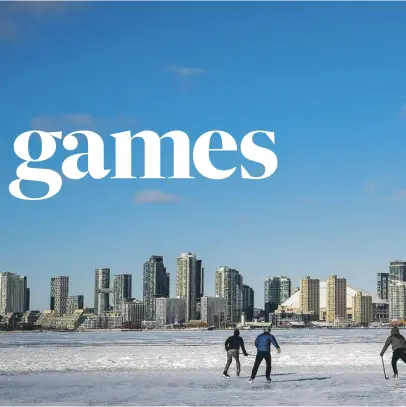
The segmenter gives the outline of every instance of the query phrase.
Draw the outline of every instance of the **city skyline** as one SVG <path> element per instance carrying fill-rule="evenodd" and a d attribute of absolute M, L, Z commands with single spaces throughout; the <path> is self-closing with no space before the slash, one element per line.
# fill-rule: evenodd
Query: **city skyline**
<path fill-rule="evenodd" d="M 133 298 L 139 301 L 143 301 L 144 295 L 143 284 L 141 288 L 141 294 L 138 296 L 134 294 L 133 289 L 134 281 L 132 273 L 117 273 L 110 268 L 94 268 L 93 273 L 93 286 L 89 288 L 81 284 L 81 292 L 71 289 L 72 279 L 68 276 L 51 276 L 49 282 L 48 297 L 43 301 L 49 305 L 42 308 L 36 306 L 31 301 L 32 292 L 29 280 L 27 286 L 27 276 L 20 275 L 25 284 L 31 310 L 37 309 L 42 310 L 51 309 L 55 303 L 55 281 L 57 281 L 59 292 L 64 292 L 62 309 L 67 309 L 69 301 L 74 297 L 84 297 L 84 306 L 92 308 L 96 305 L 89 298 L 96 298 L 96 285 L 104 291 L 97 294 L 108 306 L 102 309 L 106 311 L 109 306 L 114 310 L 118 303 L 112 294 L 117 290 L 117 284 L 121 282 L 119 291 L 127 294 L 128 298 Z M 288 284 L 285 293 L 278 287 L 278 296 L 279 300 L 275 302 L 281 304 L 296 292 L 307 278 L 315 279 L 320 282 L 326 282 L 335 275 L 327 275 L 327 279 L 315 274 L 308 276 L 304 275 L 296 281 L 287 276 L 268 276 L 262 283 L 262 289 L 258 292 L 247 282 L 243 272 L 238 269 L 225 265 L 217 267 L 214 273 L 214 280 L 208 284 L 205 275 L 205 259 L 197 259 L 196 254 L 189 252 L 181 252 L 176 258 L 177 265 L 182 256 L 192 257 L 197 264 L 199 264 L 202 279 L 199 283 L 199 287 L 203 287 L 213 285 L 214 289 L 210 292 L 203 291 L 200 295 L 211 297 L 217 297 L 217 276 L 219 271 L 224 268 L 237 273 L 237 282 L 243 291 L 244 285 L 254 292 L 254 307 L 258 309 L 266 309 L 266 302 L 270 294 L 266 292 L 267 282 L 271 280 L 283 281 Z M 372 293 L 378 297 L 384 299 L 390 298 L 389 287 L 390 273 L 396 273 L 403 277 L 403 273 L 406 277 L 406 261 L 398 260 L 392 260 L 388 262 L 387 271 L 376 273 L 373 289 L 367 289 L 365 284 L 361 285 L 363 291 Z M 162 297 L 171 298 L 177 298 L 178 270 L 172 276 L 165 266 L 167 262 L 164 256 L 153 254 L 148 261 L 144 262 L 144 266 L 153 260 L 163 263 L 163 274 L 166 278 L 163 282 L 171 287 L 169 294 L 164 287 Z M 382 280 L 385 276 L 386 286 L 386 295 L 381 295 Z M 0 272 L 4 272 L 19 275 L 16 271 L 0 270 Z M 343 274 L 337 277 L 344 280 L 348 282 L 348 278 Z M 85 292 L 90 290 L 92 294 L 86 298 Z M 127 296 L 121 294 L 119 302 Z M 143 272 L 142 282 L 145 283 L 145 277 Z M 391 270 L 399 270 L 403 272 L 392 272 Z M 63 282 L 63 289 L 61 289 L 61 278 Z M 127 281 L 124 289 L 123 280 Z M 61 302 L 59 293 L 57 301 Z M 96 276 L 104 276 L 101 280 Z"/>
<path fill-rule="evenodd" d="M 143 302 L 131 296 L 131 274 L 115 274 L 111 285 L 111 269 L 95 269 L 95 310 L 86 310 L 83 295 L 69 296 L 69 276 L 52 277 L 50 287 L 50 310 L 29 310 L 40 317 L 36 324 L 52 327 L 76 327 L 91 328 L 129 326 L 135 327 L 177 323 L 207 324 L 219 327 L 225 324 L 257 323 L 257 319 L 274 324 L 285 324 L 290 320 L 293 324 L 321 323 L 368 326 L 372 322 L 400 321 L 406 318 L 406 261 L 390 261 L 388 273 L 377 273 L 376 294 L 353 286 L 343 277 L 332 275 L 325 281 L 303 277 L 298 288 L 291 290 L 291 279 L 285 276 L 268 277 L 264 282 L 264 308 L 255 310 L 253 289 L 244 283 L 244 276 L 237 270 L 224 265 L 216 270 L 216 293 L 215 297 L 204 295 L 204 262 L 191 252 L 182 252 L 177 260 L 176 298 L 169 298 L 169 276 L 162 256 L 152 255 L 144 264 L 144 295 Z M 0 275 L 0 306 L 17 313 L 31 308 L 27 306 L 28 290 L 26 277 L 3 271 Z M 11 318 L 17 324 L 19 315 Z"/>

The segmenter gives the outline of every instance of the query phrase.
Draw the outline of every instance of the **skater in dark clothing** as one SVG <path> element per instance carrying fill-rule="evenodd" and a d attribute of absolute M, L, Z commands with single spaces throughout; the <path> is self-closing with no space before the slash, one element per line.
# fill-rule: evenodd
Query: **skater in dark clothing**
<path fill-rule="evenodd" d="M 393 327 L 391 331 L 391 335 L 387 339 L 381 352 L 380 356 L 382 357 L 390 345 L 392 345 L 393 354 L 392 357 L 392 366 L 394 374 L 392 379 L 398 379 L 398 374 L 397 363 L 400 358 L 406 364 L 406 341 L 404 337 L 400 333 L 398 327 Z"/>
<path fill-rule="evenodd" d="M 237 367 L 237 377 L 239 377 L 241 369 L 239 358 L 239 350 L 241 346 L 244 356 L 248 356 L 247 352 L 246 352 L 243 339 L 239 335 L 240 333 L 238 329 L 236 329 L 233 336 L 230 336 L 225 342 L 225 349 L 227 352 L 227 362 L 223 374 L 225 377 L 230 378 L 228 374 L 228 370 L 232 362 L 233 357 L 235 359 Z"/>
<path fill-rule="evenodd" d="M 250 384 L 255 379 L 258 369 L 263 359 L 265 359 L 266 363 L 266 373 L 265 375 L 268 382 L 272 381 L 270 377 L 271 371 L 271 354 L 270 345 L 272 344 L 277 350 L 280 354 L 281 350 L 274 336 L 270 332 L 270 327 L 265 328 L 263 333 L 258 336 L 255 341 L 255 345 L 257 349 L 257 353 L 254 365 L 251 373 Z"/>

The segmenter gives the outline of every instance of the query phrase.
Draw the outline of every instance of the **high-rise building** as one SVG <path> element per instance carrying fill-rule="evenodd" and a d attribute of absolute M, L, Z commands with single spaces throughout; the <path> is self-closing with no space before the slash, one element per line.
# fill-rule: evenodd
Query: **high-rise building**
<path fill-rule="evenodd" d="M 24 312 L 29 311 L 30 305 L 30 290 L 27 286 L 27 277 L 25 276 L 23 276 L 21 277 L 24 289 Z"/>
<path fill-rule="evenodd" d="M 368 295 L 362 295 L 362 292 L 358 291 L 353 298 L 353 302 L 352 306 L 353 310 L 353 321 L 358 324 L 365 326 L 368 326 L 373 320 L 373 316 L 372 297 Z"/>
<path fill-rule="evenodd" d="M 378 273 L 377 276 L 377 293 L 379 298 L 382 299 L 388 300 L 389 298 L 389 273 Z"/>
<path fill-rule="evenodd" d="M 247 285 L 242 285 L 242 292 L 243 304 L 242 309 L 245 315 L 245 320 L 248 321 L 253 321 L 254 315 L 254 290 L 250 287 Z"/>
<path fill-rule="evenodd" d="M 168 286 L 168 276 L 164 262 L 163 256 L 152 255 L 149 260 L 144 263 L 143 276 L 143 293 L 144 315 L 144 321 L 156 321 L 156 298 L 166 297 L 169 293 Z"/>
<path fill-rule="evenodd" d="M 156 320 L 157 324 L 161 325 L 180 324 L 185 323 L 186 317 L 186 298 L 156 298 Z"/>
<path fill-rule="evenodd" d="M 239 321 L 241 321 L 241 316 L 243 312 L 243 276 L 238 272 L 237 276 L 236 277 L 237 287 L 236 291 L 237 307 L 237 312 L 239 316 Z"/>
<path fill-rule="evenodd" d="M 395 281 L 390 283 L 389 290 L 389 298 L 390 296 L 389 305 L 389 317 L 390 321 L 402 320 L 406 319 L 406 282 L 400 281 Z"/>
<path fill-rule="evenodd" d="M 8 313 L 21 313 L 25 312 L 26 304 L 26 277 L 18 275 L 14 273 L 6 272 L 0 272 L 0 315 L 5 315 Z"/>
<path fill-rule="evenodd" d="M 165 292 L 164 298 L 169 298 L 170 296 L 170 274 L 168 271 L 166 274 Z"/>
<path fill-rule="evenodd" d="M 196 290 L 197 294 L 196 295 L 198 299 L 199 299 L 204 296 L 204 269 L 202 260 L 196 260 L 196 275 L 197 273 L 196 282 Z"/>
<path fill-rule="evenodd" d="M 405 282 L 406 280 L 406 262 L 402 261 L 392 261 L 394 262 L 390 262 L 389 273 L 389 284 L 397 282 Z"/>
<path fill-rule="evenodd" d="M 277 276 L 265 279 L 264 286 L 265 318 L 267 322 L 269 318 L 269 313 L 274 312 L 278 307 L 281 304 L 288 299 L 291 295 L 291 279 L 284 276 Z"/>
<path fill-rule="evenodd" d="M 299 292 L 300 300 L 300 308 L 303 314 L 308 314 L 312 313 L 315 315 L 320 315 L 320 279 L 311 279 L 310 276 L 305 276 L 300 282 L 300 288 Z"/>
<path fill-rule="evenodd" d="M 52 277 L 50 287 L 50 309 L 56 313 L 54 314 L 61 316 L 67 313 L 68 302 L 69 284 L 69 276 L 59 276 L 57 277 Z"/>
<path fill-rule="evenodd" d="M 204 295 L 204 269 L 202 260 L 196 260 L 196 314 L 196 319 L 199 320 L 201 319 L 201 305 L 200 300 Z"/>
<path fill-rule="evenodd" d="M 373 318 L 373 322 L 384 323 L 388 323 L 390 322 L 389 315 L 389 301 L 387 300 L 382 300 L 379 303 L 373 302 L 372 306 Z"/>
<path fill-rule="evenodd" d="M 346 301 L 347 297 L 347 283 L 345 278 L 339 278 L 335 275 L 328 277 L 326 285 L 326 322 L 334 323 L 335 321 L 347 319 L 346 307 L 347 307 Z"/>
<path fill-rule="evenodd" d="M 109 311 L 110 305 L 109 299 L 110 299 L 110 268 L 105 268 L 101 269 L 99 268 L 95 270 L 95 281 L 94 304 L 94 311 L 95 315 L 100 315 Z"/>
<path fill-rule="evenodd" d="M 221 297 L 212 297 L 203 296 L 201 299 L 201 321 L 205 323 L 209 326 L 214 326 L 220 328 L 225 326 L 224 322 L 225 316 L 225 299 Z"/>
<path fill-rule="evenodd" d="M 202 295 L 202 291 L 204 286 L 203 276 L 204 270 L 202 265 L 202 261 L 197 259 L 196 256 L 189 252 L 183 252 L 177 259 L 177 272 L 176 293 L 177 297 L 186 299 L 186 322 L 193 320 L 197 320 L 199 316 L 197 311 L 198 309 L 198 304 Z"/>
<path fill-rule="evenodd" d="M 114 300 L 114 312 L 122 314 L 124 301 L 127 299 L 132 298 L 132 274 L 120 274 L 114 276 L 113 286 Z"/>
<path fill-rule="evenodd" d="M 279 305 L 286 301 L 291 295 L 291 279 L 287 277 L 283 276 L 280 276 L 280 296 Z"/>
<path fill-rule="evenodd" d="M 25 290 L 25 299 L 24 312 L 26 312 L 30 310 L 30 288 L 27 287 Z"/>
<path fill-rule="evenodd" d="M 388 294 L 389 304 L 389 318 L 391 321 L 400 320 L 406 318 L 406 308 L 405 304 L 406 298 L 405 288 L 406 278 L 406 262 L 402 261 L 394 261 L 390 262 L 389 271 L 389 290 Z"/>
<path fill-rule="evenodd" d="M 216 272 L 216 297 L 220 297 L 224 299 L 225 313 L 225 322 L 231 324 L 239 323 L 241 318 L 241 314 L 243 306 L 243 290 L 242 292 L 243 279 L 239 272 L 226 266 L 220 266 Z"/>
<path fill-rule="evenodd" d="M 144 306 L 143 302 L 135 299 L 130 299 L 128 298 L 124 300 L 123 311 L 122 321 L 124 325 L 130 328 L 135 329 L 141 329 L 142 323 L 144 316 Z"/>
<path fill-rule="evenodd" d="M 67 307 L 67 314 L 73 314 L 75 311 L 84 309 L 84 296 L 82 295 L 78 295 L 76 296 L 68 296 Z"/>
<path fill-rule="evenodd" d="M 269 317 L 268 315 L 277 309 L 280 303 L 280 282 L 279 277 L 268 277 L 264 282 L 264 302 L 265 318 L 267 322 Z"/>
<path fill-rule="evenodd" d="M 27 277 L 25 276 L 21 276 L 24 292 L 24 305 L 23 309 L 25 313 L 26 312 L 29 311 L 30 307 L 30 290 L 28 287 L 27 281 Z"/>

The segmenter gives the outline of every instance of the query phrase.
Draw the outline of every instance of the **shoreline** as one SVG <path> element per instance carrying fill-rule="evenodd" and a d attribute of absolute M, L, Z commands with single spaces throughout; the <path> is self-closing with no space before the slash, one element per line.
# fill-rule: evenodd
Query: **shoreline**
<path fill-rule="evenodd" d="M 113 332 L 117 333 L 134 332 L 153 332 L 151 333 L 162 332 L 178 333 L 185 332 L 217 332 L 221 331 L 228 332 L 232 331 L 236 328 L 220 329 L 216 329 L 212 330 L 195 328 L 186 328 L 184 329 L 91 329 L 69 330 L 22 330 L 4 331 L 0 331 L 0 334 L 23 334 L 34 333 L 38 334 L 49 333 L 105 333 Z M 381 329 L 388 329 L 391 327 L 380 326 L 382 327 L 326 327 L 304 328 L 295 328 L 275 327 L 270 329 L 273 331 L 278 331 L 323 330 L 359 330 L 370 329 L 374 330 Z M 260 331 L 263 329 L 247 329 L 239 328 L 241 332 L 248 331 Z"/>

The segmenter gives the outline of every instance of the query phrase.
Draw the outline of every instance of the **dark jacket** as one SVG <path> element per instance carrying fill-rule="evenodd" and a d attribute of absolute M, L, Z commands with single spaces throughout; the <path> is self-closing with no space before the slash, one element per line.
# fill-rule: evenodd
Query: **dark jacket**
<path fill-rule="evenodd" d="M 398 327 L 393 327 L 391 331 L 391 334 L 387 339 L 381 352 L 381 355 L 383 355 L 389 346 L 392 345 L 392 350 L 394 351 L 397 349 L 402 348 L 406 348 L 406 341 L 404 337 L 400 334 L 399 329 Z"/>
<path fill-rule="evenodd" d="M 233 336 L 230 336 L 225 342 L 225 350 L 227 351 L 232 349 L 239 350 L 241 346 L 241 348 L 245 356 L 247 352 L 246 352 L 243 339 L 239 336 L 239 331 L 236 330 Z"/>
<path fill-rule="evenodd" d="M 274 336 L 268 332 L 264 332 L 257 337 L 255 341 L 255 345 L 259 353 L 260 352 L 270 352 L 270 345 L 272 344 L 277 349 L 279 349 L 279 346 Z"/>

